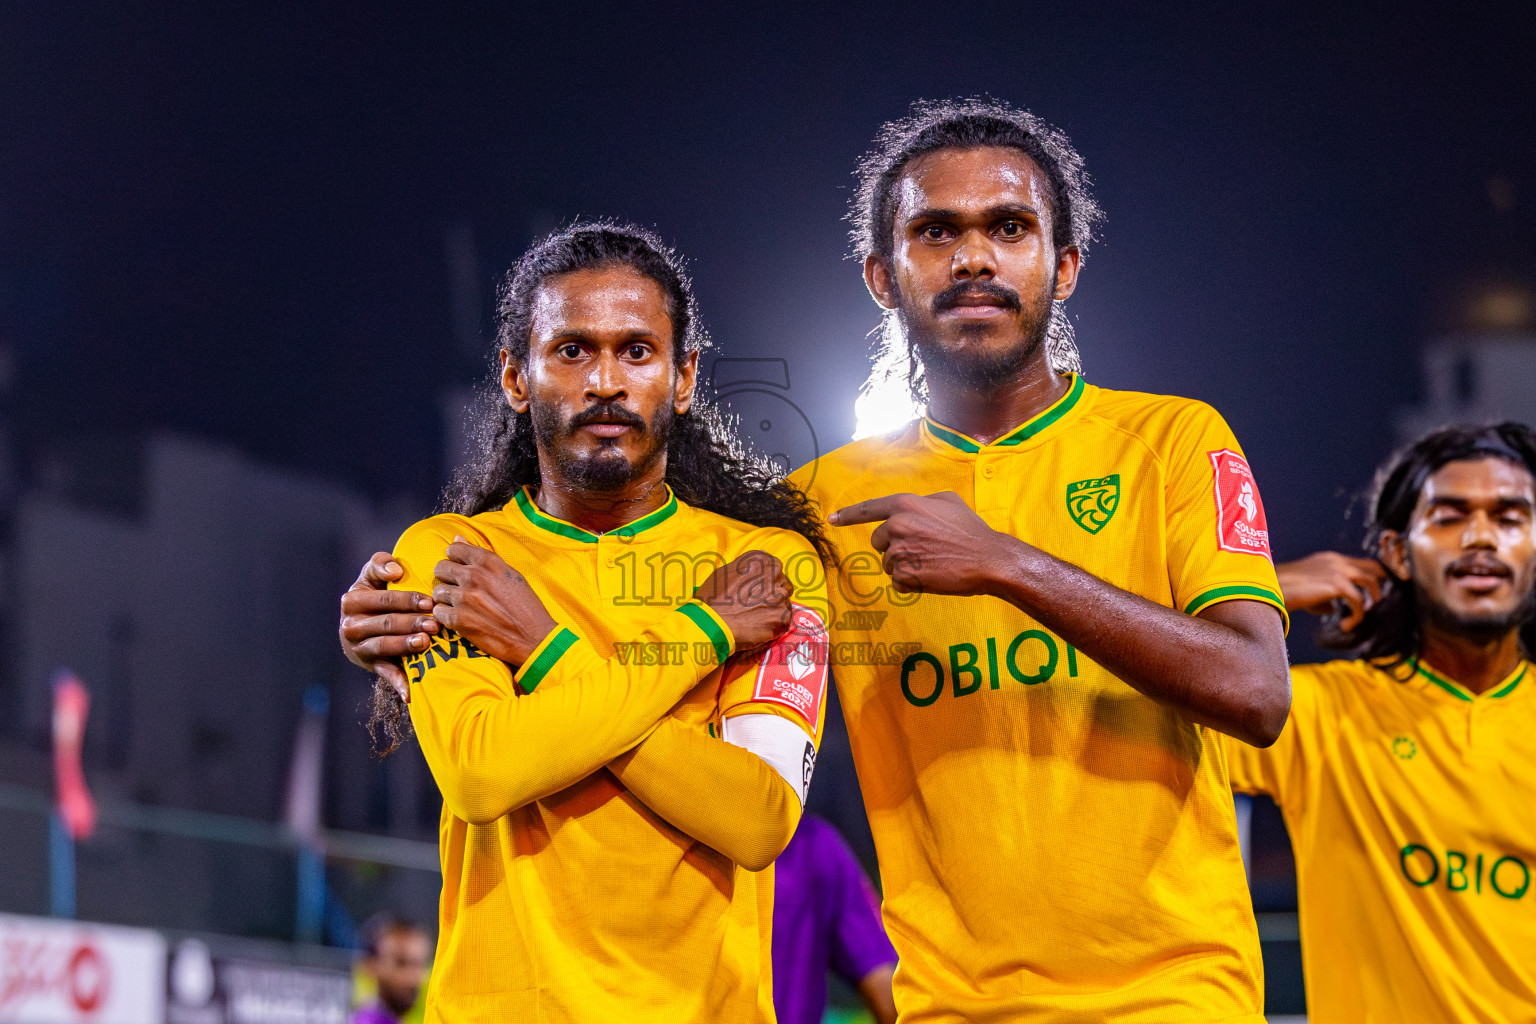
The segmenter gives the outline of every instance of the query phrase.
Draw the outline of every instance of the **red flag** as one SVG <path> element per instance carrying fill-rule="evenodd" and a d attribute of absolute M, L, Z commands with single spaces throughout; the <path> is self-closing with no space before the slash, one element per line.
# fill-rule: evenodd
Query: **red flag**
<path fill-rule="evenodd" d="M 58 669 L 53 676 L 53 745 L 55 776 L 56 807 L 66 830 L 77 841 L 91 835 L 96 823 L 97 807 L 85 783 L 82 765 L 82 749 L 90 698 L 85 686 L 68 670 Z"/>

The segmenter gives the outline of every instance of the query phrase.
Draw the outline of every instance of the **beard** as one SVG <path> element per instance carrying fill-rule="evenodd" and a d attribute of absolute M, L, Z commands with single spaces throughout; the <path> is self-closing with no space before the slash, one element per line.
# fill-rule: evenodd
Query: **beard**
<path fill-rule="evenodd" d="M 1513 630 L 1519 629 L 1536 619 L 1536 587 L 1529 587 L 1520 602 L 1507 611 L 1475 614 L 1460 613 L 1433 600 L 1427 591 L 1414 580 L 1415 601 L 1428 623 L 1443 633 L 1463 637 L 1480 642 L 1490 642 L 1498 640 Z"/>
<path fill-rule="evenodd" d="M 917 310 L 898 293 L 897 318 L 928 379 L 971 390 L 990 390 L 1017 378 L 1021 371 L 1043 350 L 1051 320 L 1051 295 L 1049 291 L 1027 308 L 1016 291 L 990 282 L 960 282 L 944 290 L 933 299 L 930 311 Z M 1017 342 L 999 351 L 953 350 L 940 341 L 936 320 L 938 314 L 957 305 L 961 296 L 988 295 L 1001 301 L 1005 307 L 1020 312 L 1022 332 Z M 995 326 L 987 324 L 960 324 L 959 332 L 979 337 Z"/>
<path fill-rule="evenodd" d="M 598 492 L 617 492 L 649 471 L 665 456 L 675 413 L 670 403 L 662 403 L 648 424 L 638 415 L 613 403 L 593 404 L 565 421 L 553 406 L 534 402 L 530 411 L 538 449 L 551 453 L 561 474 L 566 480 L 583 489 Z M 639 431 L 641 439 L 650 442 L 637 461 L 631 462 L 619 444 L 619 439 L 602 439 L 596 451 L 576 452 L 570 442 L 581 427 L 596 421 L 621 422 Z"/>

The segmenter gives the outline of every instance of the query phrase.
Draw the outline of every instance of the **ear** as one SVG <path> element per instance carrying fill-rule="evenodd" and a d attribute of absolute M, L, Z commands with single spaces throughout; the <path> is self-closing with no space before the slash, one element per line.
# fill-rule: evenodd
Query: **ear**
<path fill-rule="evenodd" d="M 876 253 L 872 253 L 866 257 L 864 265 L 864 277 L 867 289 L 876 302 L 884 309 L 891 310 L 897 307 L 896 295 L 897 291 L 888 260 Z"/>
<path fill-rule="evenodd" d="M 686 414 L 690 408 L 697 384 L 697 373 L 699 352 L 695 350 L 687 354 L 678 369 L 678 377 L 674 392 L 674 412 L 680 416 Z"/>
<path fill-rule="evenodd" d="M 515 413 L 520 414 L 527 412 L 530 404 L 528 382 L 526 373 L 511 356 L 509 350 L 501 348 L 499 355 L 501 366 L 501 387 L 508 403 Z"/>
<path fill-rule="evenodd" d="M 1411 575 L 1405 535 L 1389 530 L 1382 533 L 1378 549 L 1378 557 L 1388 570 L 1397 580 L 1406 582 Z"/>
<path fill-rule="evenodd" d="M 1057 256 L 1057 267 L 1056 284 L 1053 294 L 1054 300 L 1064 300 L 1074 293 L 1082 255 L 1075 245 L 1068 245 L 1059 250 Z"/>

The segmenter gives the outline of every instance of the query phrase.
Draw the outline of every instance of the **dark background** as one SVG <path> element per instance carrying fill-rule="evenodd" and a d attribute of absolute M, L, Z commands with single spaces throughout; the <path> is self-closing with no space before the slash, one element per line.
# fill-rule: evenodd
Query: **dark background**
<path fill-rule="evenodd" d="M 1070 303 L 1088 376 L 1096 384 L 1204 398 L 1227 416 L 1257 469 L 1279 558 L 1357 541 L 1343 513 L 1396 439 L 1396 417 L 1421 400 L 1420 345 L 1457 327 L 1464 297 L 1492 281 L 1530 281 L 1536 268 L 1536 39 L 1522 5 L 1458 5 L 1450 15 L 1386 5 L 1309 14 L 1280 3 L 1194 7 L 1167 15 L 1111 5 L 776 5 L 726 11 L 652 5 L 97 5 L 13 3 L 0 8 L 0 398 L 0 488 L 134 516 L 142 440 L 161 431 L 224 443 L 254 461 L 327 479 L 366 496 L 402 525 L 429 512 L 446 477 L 444 397 L 484 372 L 494 280 L 535 236 L 575 217 L 609 215 L 651 224 L 691 260 L 706 323 L 724 355 L 786 359 L 793 398 L 826 450 L 848 439 L 876 312 L 847 253 L 845 214 L 853 166 L 878 126 L 917 98 L 987 93 L 1029 108 L 1066 130 L 1085 157 L 1108 220 Z M 432 839 L 432 808 L 375 813 L 409 787 L 364 756 L 353 713 L 367 682 L 337 662 L 326 607 L 353 571 L 346 546 L 320 547 L 318 577 L 304 644 L 337 709 L 330 777 L 367 774 L 365 808 L 334 823 Z M 224 763 L 263 817 L 276 814 L 302 681 L 281 677 L 281 712 L 251 744 L 274 752 L 259 770 L 210 740 L 185 764 Z M 1292 906 L 1283 836 L 1272 807 L 1255 817 L 1260 910 Z M 844 741 L 830 736 L 816 806 L 845 824 L 859 813 Z M 232 809 L 225 796 L 159 787 L 157 760 L 119 784 L 133 798 Z M 43 707 L 44 673 L 0 679 L 7 708 Z M 153 644 L 165 618 L 138 618 L 124 595 L 125 644 Z M 147 669 L 133 694 L 151 716 L 174 703 Z M 46 785 L 46 762 L 17 754 L 8 775 Z M 0 732 L 40 754 L 40 732 L 8 721 Z M 279 933 L 286 923 L 230 926 L 192 917 L 187 927 Z M 1293 633 L 1293 655 L 1316 656 L 1305 621 Z M 98 914 L 159 924 L 154 906 Z M 50 552 L 15 557 L 45 576 Z M 98 584 L 84 571 L 55 597 Z M 211 700 L 239 705 L 210 674 Z M 240 588 L 239 573 L 196 592 Z M 346 897 L 360 916 L 374 897 Z M 220 657 L 245 657 L 230 639 Z"/>
<path fill-rule="evenodd" d="M 1342 506 L 1391 442 L 1391 414 L 1418 389 L 1414 347 L 1433 329 L 1439 294 L 1480 271 L 1529 264 L 1536 206 L 1533 36 L 1516 6 L 1466 5 L 1452 18 L 1395 8 L 1301 16 L 1288 5 L 1242 5 L 1164 17 L 1115 8 L 778 6 L 728 15 L 661 6 L 293 5 L 15 5 L 0 16 L 0 338 L 16 352 L 18 447 L 22 461 L 80 434 L 164 427 L 227 439 L 258 459 L 328 473 L 378 495 L 407 491 L 427 506 L 443 478 L 437 392 L 481 366 L 454 342 L 444 234 L 459 224 L 475 233 L 487 326 L 491 283 L 535 233 L 578 215 L 617 215 L 653 225 L 693 261 L 706 321 L 726 355 L 783 355 L 792 363 L 796 396 L 826 445 L 847 438 L 875 311 L 846 252 L 843 215 L 853 163 L 879 124 L 917 97 L 988 93 L 1028 107 L 1067 130 L 1085 156 L 1109 219 L 1072 302 L 1089 378 L 1100 384 L 1199 396 L 1227 414 L 1258 470 L 1281 555 L 1339 542 Z M 1488 197 L 1491 177 L 1512 184 L 1517 203 L 1502 215 Z"/>

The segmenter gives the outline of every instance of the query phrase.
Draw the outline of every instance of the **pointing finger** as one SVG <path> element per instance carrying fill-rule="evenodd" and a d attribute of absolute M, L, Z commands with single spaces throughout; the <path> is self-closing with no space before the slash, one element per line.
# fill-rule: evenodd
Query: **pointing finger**
<path fill-rule="evenodd" d="M 862 501 L 835 511 L 829 518 L 829 523 L 834 526 L 845 526 L 886 520 L 893 514 L 896 500 L 901 496 L 894 494 Z"/>

